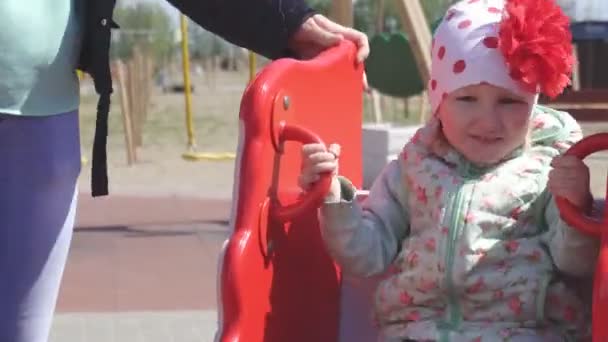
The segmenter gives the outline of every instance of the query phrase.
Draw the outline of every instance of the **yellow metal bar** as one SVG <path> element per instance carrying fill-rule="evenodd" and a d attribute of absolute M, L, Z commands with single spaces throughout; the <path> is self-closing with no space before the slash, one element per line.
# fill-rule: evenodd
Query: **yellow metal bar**
<path fill-rule="evenodd" d="M 202 152 L 197 152 L 192 150 L 182 154 L 182 158 L 186 160 L 193 161 L 205 160 L 210 161 L 217 161 L 232 160 L 236 157 L 235 153 L 227 152 L 212 152 L 208 153 Z"/>
<path fill-rule="evenodd" d="M 256 56 L 254 52 L 250 51 L 249 52 L 249 80 L 251 81 L 255 78 L 257 66 L 256 60 Z"/>
<path fill-rule="evenodd" d="M 189 58 L 187 24 L 186 16 L 181 13 L 180 19 L 182 54 L 183 76 L 184 84 L 186 119 L 188 142 L 188 150 L 182 156 L 182 158 L 192 161 L 205 160 L 228 160 L 235 159 L 235 154 L 230 152 L 222 153 L 206 153 L 196 152 L 196 145 L 194 137 L 194 128 L 192 110 L 192 103 L 191 90 Z"/>
<path fill-rule="evenodd" d="M 79 82 L 79 86 L 80 88 L 80 84 L 84 76 L 83 72 L 81 70 L 77 69 L 76 71 Z M 87 164 L 88 162 L 86 156 L 82 155 L 82 151 L 81 153 L 81 165 L 83 166 Z M 79 120 L 79 129 L 81 133 L 82 131 L 82 126 L 81 124 L 82 120 Z M 80 112 L 79 115 L 80 117 Z"/>
<path fill-rule="evenodd" d="M 191 91 L 189 56 L 188 43 L 187 20 L 185 15 L 181 14 L 180 17 L 181 35 L 182 57 L 183 75 L 184 85 L 185 101 L 186 119 L 188 142 L 188 146 L 192 149 L 195 145 L 193 126 L 192 106 Z"/>

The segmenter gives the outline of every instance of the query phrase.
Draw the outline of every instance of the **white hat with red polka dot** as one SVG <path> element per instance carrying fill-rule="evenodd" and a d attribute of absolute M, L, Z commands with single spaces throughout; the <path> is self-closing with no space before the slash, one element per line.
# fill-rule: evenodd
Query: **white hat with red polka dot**
<path fill-rule="evenodd" d="M 551 98 L 558 96 L 571 81 L 572 67 L 576 61 L 573 54 L 572 37 L 568 18 L 555 0 L 462 0 L 449 9 L 435 33 L 432 45 L 432 58 L 431 77 L 428 85 L 432 108 L 435 114 L 443 98 L 453 91 L 464 86 L 487 83 L 504 88 L 520 94 L 544 94 Z"/>
<path fill-rule="evenodd" d="M 462 87 L 483 83 L 487 83 L 508 89 L 517 93 L 527 92 L 520 84 L 511 77 L 504 57 L 498 48 L 499 38 L 498 33 L 503 11 L 505 4 L 505 0 L 463 0 L 452 6 L 447 12 L 442 22 L 435 31 L 432 47 L 432 60 L 431 77 L 429 83 L 429 95 L 433 113 L 435 113 L 444 97 L 451 92 Z"/>

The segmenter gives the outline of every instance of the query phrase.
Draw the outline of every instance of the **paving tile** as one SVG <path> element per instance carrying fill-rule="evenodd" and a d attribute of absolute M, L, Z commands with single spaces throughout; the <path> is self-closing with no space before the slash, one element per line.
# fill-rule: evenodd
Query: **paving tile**
<path fill-rule="evenodd" d="M 49 342 L 213 342 L 216 328 L 216 312 L 212 310 L 196 311 L 130 312 L 96 313 L 75 313 L 59 314 L 55 317 Z"/>

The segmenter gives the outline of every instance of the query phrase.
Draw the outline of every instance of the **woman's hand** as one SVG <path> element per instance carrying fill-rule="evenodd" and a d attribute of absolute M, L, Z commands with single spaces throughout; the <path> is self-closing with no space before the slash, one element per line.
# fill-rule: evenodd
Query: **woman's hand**
<path fill-rule="evenodd" d="M 358 49 L 357 56 L 357 61 L 362 62 L 368 57 L 370 50 L 368 39 L 365 34 L 352 28 L 343 26 L 331 20 L 320 14 L 316 14 L 306 20 L 290 39 L 288 47 L 302 59 L 308 59 L 313 58 L 323 51 L 336 45 L 343 39 L 346 39 L 354 42 Z"/>

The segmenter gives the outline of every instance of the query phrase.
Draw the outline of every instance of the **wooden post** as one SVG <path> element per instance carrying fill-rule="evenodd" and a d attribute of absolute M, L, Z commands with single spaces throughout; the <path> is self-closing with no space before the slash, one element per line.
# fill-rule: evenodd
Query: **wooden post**
<path fill-rule="evenodd" d="M 143 143 L 141 121 L 141 103 L 140 99 L 141 95 L 140 66 L 138 62 L 139 58 L 139 49 L 137 45 L 133 49 L 133 54 L 131 59 L 128 63 L 127 80 L 128 78 L 129 100 L 132 129 L 134 136 L 134 145 L 137 147 L 141 147 Z"/>
<path fill-rule="evenodd" d="M 377 0 L 376 14 L 377 14 L 376 18 L 375 27 L 376 34 L 381 34 L 384 30 L 384 22 L 385 18 L 384 13 L 385 4 L 385 0 Z"/>
<path fill-rule="evenodd" d="M 137 48 L 134 55 L 135 69 L 135 79 L 137 83 L 135 84 L 137 107 L 137 116 L 139 132 L 138 137 L 138 147 L 141 147 L 143 144 L 143 129 L 145 118 L 145 98 L 146 92 L 145 88 L 146 86 L 144 78 L 145 71 L 143 59 L 143 52 L 141 48 Z"/>
<path fill-rule="evenodd" d="M 430 29 L 419 0 L 397 0 L 397 5 L 400 15 L 403 28 L 407 35 L 411 45 L 415 59 L 419 69 L 423 83 L 426 84 L 429 78 L 431 61 L 430 50 L 432 39 Z"/>
<path fill-rule="evenodd" d="M 330 17 L 336 22 L 344 26 L 351 27 L 353 26 L 353 5 L 352 0 L 333 0 L 330 12 Z"/>
<path fill-rule="evenodd" d="M 125 134 L 125 139 L 127 159 L 127 164 L 130 166 L 137 161 L 136 151 L 133 140 L 132 122 L 128 96 L 128 87 L 125 75 L 124 65 L 120 60 L 114 63 L 119 86 L 121 103 L 121 109 Z"/>
<path fill-rule="evenodd" d="M 420 100 L 419 109 L 420 110 L 419 115 L 419 122 L 422 126 L 425 123 L 426 119 L 426 114 L 428 106 L 428 100 L 427 95 L 428 95 L 426 91 L 424 91 L 419 95 Z"/>
<path fill-rule="evenodd" d="M 373 89 L 371 89 L 370 93 L 372 108 L 372 113 L 374 117 L 375 123 L 382 123 L 383 120 L 381 107 L 380 104 L 380 96 L 381 96 L 377 90 Z"/>
<path fill-rule="evenodd" d="M 375 123 L 381 123 L 383 120 L 381 101 L 382 94 L 379 93 L 376 89 L 370 88 L 369 92 L 372 106 L 372 113 L 374 117 Z M 384 24 L 384 10 L 385 0 L 377 0 L 376 6 L 376 11 L 377 15 L 376 17 L 375 28 L 376 34 L 380 34 L 383 32 Z"/>
<path fill-rule="evenodd" d="M 142 60 L 143 68 L 142 66 L 143 75 L 142 73 L 143 101 L 143 118 L 144 122 L 146 121 L 149 113 L 149 106 L 151 87 L 151 81 L 152 65 L 150 56 L 147 52 L 142 55 Z"/>
<path fill-rule="evenodd" d="M 578 53 L 578 48 L 576 44 L 573 44 L 573 54 L 575 58 L 575 62 L 573 67 L 572 76 L 572 90 L 575 91 L 580 91 L 581 87 L 580 80 L 580 65 Z"/>
<path fill-rule="evenodd" d="M 402 26 L 408 37 L 423 84 L 427 84 L 430 77 L 430 73 L 431 59 L 430 52 L 432 36 L 430 29 L 419 0 L 397 0 L 397 5 L 400 15 Z"/>
<path fill-rule="evenodd" d="M 134 61 L 132 57 L 131 59 L 126 62 L 125 84 L 127 89 L 126 104 L 128 107 L 128 114 L 129 112 L 131 130 L 133 135 L 133 143 L 135 147 L 138 147 L 138 131 L 137 122 L 136 115 L 137 117 L 136 96 L 137 92 L 135 88 L 136 81 L 135 80 L 135 70 Z"/>

